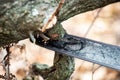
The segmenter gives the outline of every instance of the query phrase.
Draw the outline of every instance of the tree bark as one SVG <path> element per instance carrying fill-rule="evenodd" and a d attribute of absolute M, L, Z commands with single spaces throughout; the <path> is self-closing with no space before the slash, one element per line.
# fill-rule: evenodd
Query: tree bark
<path fill-rule="evenodd" d="M 32 64 L 31 72 L 32 71 L 30 74 L 30 75 L 27 76 L 23 79 L 26 80 L 31 80 L 27 78 L 31 78 L 29 77 L 34 78 L 35 78 L 33 75 L 41 75 L 44 79 L 45 80 L 69 80 L 72 73 L 73 73 L 74 69 L 74 64 L 75 66 L 74 59 L 75 58 L 64 55 L 60 54 L 62 53 L 55 52 L 54 65 L 52 67 L 48 67 L 48 66 L 44 64 L 40 64 L 38 63 Z M 36 80 L 38 79 L 34 79 Z"/>
<path fill-rule="evenodd" d="M 64 5 L 62 9 L 61 10 L 60 14 L 59 15 L 59 19 L 62 21 L 67 19 L 76 15 L 84 12 L 93 10 L 99 8 L 103 7 L 112 3 L 119 2 L 120 0 L 70 0 L 72 1 L 66 0 Z"/>
<path fill-rule="evenodd" d="M 16 42 L 20 40 L 22 40 L 29 37 L 29 31 L 33 31 L 37 29 L 42 27 L 46 22 L 52 13 L 53 13 L 59 2 L 59 0 L 0 0 L 0 19 L 0 46 L 3 46 L 11 43 Z M 120 0 L 70 0 L 65 0 L 65 2 L 62 9 L 61 10 L 58 17 L 58 20 L 61 22 L 67 19 L 80 13 L 95 9 L 106 6 L 107 5 L 115 2 L 119 2 Z"/>
<path fill-rule="evenodd" d="M 29 37 L 29 31 L 34 31 L 41 27 L 45 24 L 56 8 L 58 4 L 59 0 L 0 0 L 0 21 L 0 46 L 3 46 Z M 61 10 L 58 17 L 58 21 L 55 27 L 48 32 L 48 34 L 55 34 L 57 31 L 61 36 L 61 37 L 65 34 L 64 30 L 57 27 L 63 21 L 67 19 L 80 13 L 95 9 L 99 8 L 112 3 L 120 1 L 120 0 L 65 0 L 65 2 L 62 9 Z M 65 80 L 69 78 L 74 69 L 74 58 L 72 57 L 67 56 L 63 55 L 57 55 L 60 54 L 56 52 L 55 58 L 54 65 L 55 70 L 46 77 L 46 80 Z"/>

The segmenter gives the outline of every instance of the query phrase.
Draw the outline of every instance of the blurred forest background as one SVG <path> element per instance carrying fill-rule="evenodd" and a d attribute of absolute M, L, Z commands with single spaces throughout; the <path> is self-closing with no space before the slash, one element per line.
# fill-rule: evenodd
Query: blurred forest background
<path fill-rule="evenodd" d="M 120 46 L 120 2 L 113 4 L 107 6 L 103 8 L 92 11 L 91 11 L 77 15 L 62 23 L 67 33 L 77 36 L 83 37 L 87 37 L 87 38 L 103 42 Z M 23 77 L 25 77 L 28 71 L 31 64 L 36 63 L 46 64 L 50 66 L 54 65 L 53 64 L 54 51 L 48 50 L 44 48 L 38 46 L 30 42 L 29 39 L 28 39 L 17 42 L 19 45 L 23 45 L 22 47 L 25 48 L 21 50 L 21 47 L 22 46 L 16 46 L 18 45 L 11 47 L 10 51 L 11 50 L 12 52 L 10 62 L 10 71 L 16 76 L 18 80 L 22 80 Z M 71 76 L 71 80 L 92 80 L 92 76 L 93 76 L 93 80 L 120 80 L 120 73 L 119 71 L 104 67 L 103 66 L 99 67 L 99 65 L 95 64 L 93 69 L 93 63 L 87 62 L 79 59 L 75 59 L 75 70 L 73 74 Z M 5 50 L 1 48 L 0 51 L 0 61 L 2 61 L 2 60 L 6 54 L 6 52 Z M 0 74 L 4 74 L 4 70 L 2 67 L 2 65 L 0 65 Z M 91 28 L 89 28 L 95 17 L 96 17 L 96 19 L 93 24 Z M 91 71 L 95 69 L 97 69 L 95 68 L 100 67 L 94 72 Z M 89 34 L 85 35 L 87 31 L 88 33 Z M 42 78 L 39 79 L 42 80 Z M 95 16 L 97 15 L 97 17 Z M 1 78 L 0 80 L 2 80 Z M 88 30 L 89 29 L 89 32 Z"/>

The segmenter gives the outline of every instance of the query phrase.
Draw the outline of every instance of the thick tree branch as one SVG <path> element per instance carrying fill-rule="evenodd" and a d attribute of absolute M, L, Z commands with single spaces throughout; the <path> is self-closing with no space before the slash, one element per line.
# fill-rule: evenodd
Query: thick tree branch
<path fill-rule="evenodd" d="M 3 46 L 9 44 L 13 42 L 18 42 L 16 41 L 21 40 L 29 37 L 29 31 L 33 31 L 41 27 L 42 27 L 49 17 L 53 12 L 57 6 L 57 5 L 56 1 L 52 0 L 13 0 L 9 1 L 7 0 L 5 1 L 1 0 L 2 2 L 2 4 L 0 6 L 0 11 L 1 9 L 0 14 L 0 46 Z"/>
<path fill-rule="evenodd" d="M 64 6 L 59 14 L 59 18 L 57 18 L 61 21 L 65 20 L 78 14 L 88 11 L 90 11 L 95 9 L 100 8 L 112 3 L 119 2 L 120 0 L 66 0 L 64 4 Z"/>
<path fill-rule="evenodd" d="M 28 37 L 29 37 L 29 31 L 33 31 L 41 27 L 43 27 L 54 11 L 56 8 L 58 4 L 59 0 L 10 0 L 12 1 L 6 0 L 0 0 L 0 19 L 0 46 L 5 46 L 3 45 L 9 44 L 13 42 L 18 42 L 16 41 L 24 39 Z M 95 9 L 99 8 L 112 3 L 120 1 L 120 0 L 70 0 L 65 0 L 65 2 L 62 9 L 61 10 L 58 17 L 58 20 L 62 22 L 63 21 L 82 12 L 84 12 Z"/>
<path fill-rule="evenodd" d="M 53 66 L 49 68 L 48 66 L 44 64 L 40 64 L 36 63 L 32 65 L 32 69 L 31 70 L 33 71 L 26 77 L 25 78 L 25 80 L 26 80 L 26 79 L 29 80 L 29 79 L 26 78 L 28 78 L 28 76 L 32 77 L 32 76 L 35 77 L 32 75 L 41 75 L 44 79 L 45 80 L 69 80 L 70 77 L 74 70 L 74 64 L 75 66 L 74 59 L 75 58 L 67 56 L 57 52 L 55 52 L 54 65 Z"/>

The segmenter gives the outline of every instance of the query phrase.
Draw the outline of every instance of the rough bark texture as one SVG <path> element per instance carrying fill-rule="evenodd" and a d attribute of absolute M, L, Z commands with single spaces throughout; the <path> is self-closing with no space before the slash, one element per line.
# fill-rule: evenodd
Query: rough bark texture
<path fill-rule="evenodd" d="M 9 2 L 5 1 L 2 0 L 3 3 L 0 6 L 0 11 L 1 9 L 0 16 L 0 46 L 8 44 L 12 42 L 16 42 L 16 41 L 24 39 L 29 37 L 29 31 L 33 31 L 37 29 L 38 27 L 42 27 L 45 22 L 48 18 L 47 17 L 52 13 L 56 6 L 56 4 L 54 0 L 44 0 L 46 1 L 42 0 L 17 0 Z"/>
<path fill-rule="evenodd" d="M 59 19 L 62 21 L 67 19 L 80 13 L 87 12 L 85 11 L 90 11 L 95 9 L 103 7 L 107 5 L 115 2 L 119 2 L 120 0 L 66 0 L 66 1 L 63 8 L 62 9 L 59 15 Z"/>
<path fill-rule="evenodd" d="M 26 80 L 26 79 L 28 80 L 32 79 L 29 77 L 35 78 L 37 78 L 32 75 L 41 75 L 45 80 L 68 80 L 73 72 L 74 70 L 74 57 L 69 57 L 71 56 L 64 55 L 58 52 L 55 52 L 55 54 L 54 63 L 52 67 L 50 67 L 50 68 L 45 65 L 39 64 L 33 64 L 32 67 L 31 71 L 33 72 L 30 72 L 31 75 L 29 75 L 30 77 L 27 76 L 25 79 Z M 66 33 L 66 32 L 63 28 L 61 24 L 60 25 L 59 20 L 53 27 L 48 30 L 47 31 L 48 35 L 50 38 L 55 40 L 62 39 Z M 40 42 L 40 38 L 39 38 L 35 40 L 37 41 L 35 42 Z M 54 38 L 54 35 L 58 35 L 56 36 Z M 28 79 L 29 78 L 31 79 Z"/>
<path fill-rule="evenodd" d="M 41 75 L 44 79 L 45 80 L 69 80 L 70 77 L 74 70 L 74 58 L 66 56 L 67 55 L 62 55 L 61 53 L 55 52 L 54 65 L 53 66 L 49 68 L 47 65 L 41 64 L 36 63 L 32 65 L 32 69 L 30 70 L 32 70 L 31 75 L 28 76 L 24 79 L 26 80 L 30 80 L 31 78 L 35 78 L 33 79 L 38 80 L 32 75 Z"/>
<path fill-rule="evenodd" d="M 3 46 L 9 44 L 13 42 L 18 42 L 16 41 L 21 40 L 29 37 L 29 31 L 32 31 L 36 30 L 44 25 L 54 11 L 58 4 L 59 0 L 0 0 L 0 21 L 0 46 Z M 58 19 L 59 23 L 55 25 L 61 24 L 60 23 L 63 21 L 82 12 L 83 12 L 99 8 L 112 3 L 120 1 L 120 0 L 65 0 L 65 3 L 59 14 Z M 56 51 L 56 54 L 54 62 L 54 67 L 53 65 L 54 70 L 47 75 L 46 80 L 67 80 L 70 76 L 74 69 L 74 59 L 71 57 L 70 57 L 63 55 L 59 55 Z M 65 34 L 64 31 L 59 33 L 57 30 L 58 27 L 57 26 L 55 30 L 55 27 L 52 33 L 52 31 L 49 31 L 51 35 L 51 33 L 55 34 L 54 31 L 61 35 Z M 43 74 L 42 72 L 41 74 Z"/>
<path fill-rule="evenodd" d="M 58 4 L 59 0 L 0 0 L 0 34 L 0 46 L 3 46 L 9 44 L 13 42 L 18 42 L 16 41 L 21 40 L 29 37 L 28 32 L 31 31 L 36 30 L 39 26 L 39 28 L 43 26 L 46 22 L 50 16 L 54 11 L 56 7 Z M 99 8 L 112 3 L 120 1 L 120 0 L 66 0 L 64 5 L 63 6 L 62 10 L 60 11 L 58 19 L 59 21 L 63 21 L 73 16 L 82 12 L 83 12 Z"/>
<path fill-rule="evenodd" d="M 70 56 L 63 55 L 57 52 L 55 52 L 54 66 L 52 67 L 54 67 L 54 71 L 50 73 L 46 79 L 44 80 L 69 80 L 69 79 L 71 75 L 74 70 L 74 58 L 72 57 L 68 57 Z"/>

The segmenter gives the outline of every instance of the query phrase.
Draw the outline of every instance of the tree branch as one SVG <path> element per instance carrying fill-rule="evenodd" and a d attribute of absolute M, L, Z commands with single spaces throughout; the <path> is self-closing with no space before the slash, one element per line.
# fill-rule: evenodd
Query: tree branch
<path fill-rule="evenodd" d="M 31 70 L 30 75 L 27 76 L 23 79 L 27 80 L 25 79 L 30 80 L 26 78 L 33 77 L 35 77 L 32 75 L 41 75 L 44 79 L 45 80 L 69 80 L 70 77 L 74 70 L 74 64 L 75 66 L 74 59 L 75 58 L 67 56 L 62 54 L 58 52 L 55 52 L 54 65 L 51 67 L 46 66 L 48 65 L 43 64 L 39 64 L 37 63 L 33 64 Z"/>
<path fill-rule="evenodd" d="M 10 0 L 12 1 L 6 0 L 0 0 L 2 2 L 0 6 L 0 40 L 0 46 L 5 46 L 3 45 L 9 44 L 13 42 L 17 42 L 18 41 L 29 37 L 29 31 L 33 31 L 44 26 L 47 21 L 53 13 L 57 6 L 58 6 L 59 0 Z M 58 20 L 61 22 L 65 20 L 82 12 L 84 12 L 95 9 L 99 8 L 112 3 L 120 1 L 120 0 L 70 0 L 65 0 L 65 2 L 62 9 L 61 10 L 58 16 Z"/>
<path fill-rule="evenodd" d="M 7 1 L 0 0 L 2 2 L 0 5 L 0 42 L 0 46 L 5 46 L 3 45 L 9 44 L 13 42 L 18 42 L 16 41 L 21 40 L 29 37 L 29 31 L 34 31 L 44 26 L 54 12 L 54 11 L 57 7 L 60 0 L 10 0 L 12 1 L 6 0 Z M 65 2 L 58 16 L 58 21 L 54 27 L 48 31 L 48 35 L 52 38 L 52 37 L 55 38 L 56 34 L 58 38 L 56 39 L 58 39 L 64 36 L 65 32 L 62 28 L 61 30 L 61 25 L 60 23 L 65 20 L 82 12 L 84 12 L 102 7 L 109 4 L 120 1 L 120 0 L 70 0 L 65 0 Z M 73 57 L 71 57 L 63 55 L 58 55 L 58 53 L 57 51 L 55 55 L 55 60 L 54 65 L 56 69 L 53 73 L 50 73 L 46 79 L 47 80 L 53 80 L 53 78 L 56 80 L 65 80 L 70 76 L 73 71 L 74 65 L 74 61 Z M 57 55 L 59 58 L 59 61 L 56 62 L 57 58 L 56 59 Z M 67 71 L 63 73 L 64 70 Z M 59 34 L 58 36 L 57 34 Z M 65 75 L 63 74 L 65 73 Z"/>
<path fill-rule="evenodd" d="M 18 41 L 29 37 L 29 31 L 33 31 L 44 26 L 48 19 L 49 19 L 50 15 L 52 15 L 59 2 L 59 0 L 25 0 L 11 0 L 13 1 L 5 0 L 7 1 L 1 0 L 0 10 L 0 46 L 5 46 L 3 45 L 9 44 L 13 42 L 17 42 Z M 65 2 L 62 9 L 61 10 L 59 14 L 58 20 L 62 22 L 63 21 L 82 12 L 88 11 L 91 10 L 102 7 L 109 4 L 120 1 L 120 0 L 74 0 L 68 1 L 70 0 L 65 0 Z"/>
<path fill-rule="evenodd" d="M 29 31 L 32 31 L 37 30 L 37 29 L 42 27 L 49 17 L 49 15 L 51 15 L 57 6 L 57 2 L 56 4 L 55 0 L 14 0 L 10 1 L 4 0 L 5 1 L 1 0 L 3 1 L 1 5 L 0 6 L 0 11 L 1 9 L 0 14 L 0 46 L 3 46 L 9 44 L 13 42 L 17 42 L 18 41 L 29 37 Z"/>
<path fill-rule="evenodd" d="M 93 10 L 99 8 L 103 7 L 112 3 L 119 2 L 120 2 L 120 0 L 66 0 L 62 9 L 61 10 L 59 14 L 59 18 L 57 18 L 61 21 L 63 21 L 70 18 L 71 17 L 75 16 L 76 15 L 84 12 Z"/>

